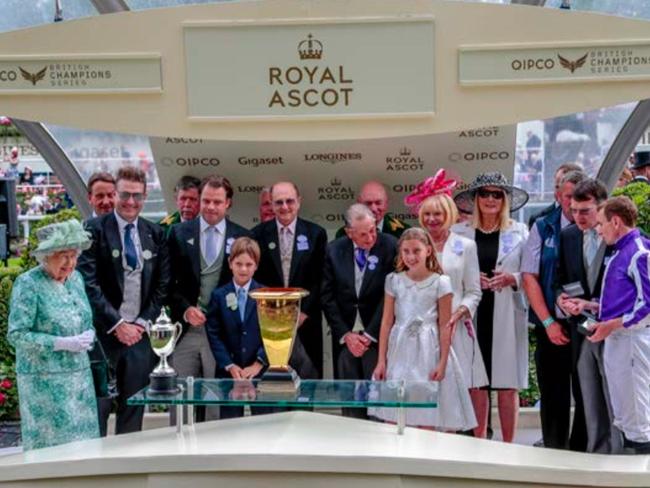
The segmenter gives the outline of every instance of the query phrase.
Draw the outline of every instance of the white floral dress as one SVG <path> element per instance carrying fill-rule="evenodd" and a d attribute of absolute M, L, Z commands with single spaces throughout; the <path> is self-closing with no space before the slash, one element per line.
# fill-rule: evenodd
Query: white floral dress
<path fill-rule="evenodd" d="M 63 283 L 56 282 L 39 266 L 19 276 L 14 283 L 11 297 L 8 332 L 8 340 L 16 348 L 16 367 L 21 419 L 21 430 L 24 450 L 36 449 L 74 441 L 99 437 L 99 432 L 95 393 L 87 352 L 76 353 L 53 350 L 55 340 L 59 337 L 76 335 L 92 328 L 92 314 L 81 275 L 76 271 Z"/>
<path fill-rule="evenodd" d="M 390 273 L 386 279 L 385 290 L 387 294 L 395 298 L 395 322 L 391 330 L 388 343 L 386 380 L 401 380 L 423 382 L 428 381 L 429 376 L 438 364 L 440 352 L 438 329 L 438 315 L 437 304 L 439 298 L 452 293 L 450 281 L 446 275 L 434 274 L 422 281 L 416 283 L 403 273 Z M 438 389 L 438 408 L 411 408 L 406 410 L 406 425 L 431 426 L 444 430 L 469 430 L 477 425 L 474 411 L 463 374 L 452 348 L 451 347 L 444 379 L 440 383 L 431 382 L 431 390 Z M 395 408 L 382 408 L 369 408 L 369 414 L 392 422 L 396 421 L 397 413 Z"/>

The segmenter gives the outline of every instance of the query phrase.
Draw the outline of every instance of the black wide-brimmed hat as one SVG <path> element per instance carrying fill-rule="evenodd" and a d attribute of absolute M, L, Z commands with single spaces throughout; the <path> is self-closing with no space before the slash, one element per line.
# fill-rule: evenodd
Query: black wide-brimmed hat
<path fill-rule="evenodd" d="M 519 209 L 525 205 L 529 198 L 528 193 L 521 189 L 513 186 L 509 184 L 506 177 L 501 172 L 489 172 L 480 174 L 474 179 L 467 189 L 461 192 L 454 197 L 454 201 L 459 209 L 464 212 L 469 213 L 473 213 L 475 196 L 478 189 L 489 186 L 503 189 L 508 196 L 510 203 L 510 211 L 513 212 Z"/>
<path fill-rule="evenodd" d="M 632 169 L 639 169 L 650 165 L 650 149 L 646 150 L 638 151 L 635 154 L 635 161 L 633 165 L 632 164 Z"/>

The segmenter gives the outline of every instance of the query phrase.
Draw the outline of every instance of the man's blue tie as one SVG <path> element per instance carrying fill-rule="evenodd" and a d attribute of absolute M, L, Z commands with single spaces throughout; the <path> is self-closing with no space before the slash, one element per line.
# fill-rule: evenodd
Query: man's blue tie
<path fill-rule="evenodd" d="M 355 253 L 355 259 L 356 263 L 360 270 L 364 270 L 367 261 L 366 250 L 365 250 L 361 248 L 356 248 Z"/>
<path fill-rule="evenodd" d="M 247 298 L 245 289 L 243 288 L 239 288 L 237 294 L 239 314 L 242 322 L 243 324 L 244 319 L 246 303 Z"/>
<path fill-rule="evenodd" d="M 133 223 L 128 223 L 125 228 L 124 243 L 124 250 L 127 266 L 134 270 L 137 268 L 138 261 L 137 257 L 137 253 L 131 232 L 134 227 Z"/>

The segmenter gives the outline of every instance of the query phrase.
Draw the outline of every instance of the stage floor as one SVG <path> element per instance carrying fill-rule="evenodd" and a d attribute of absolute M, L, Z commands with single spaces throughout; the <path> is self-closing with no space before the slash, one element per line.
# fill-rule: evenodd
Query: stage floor
<path fill-rule="evenodd" d="M 613 486 L 650 487 L 650 456 L 603 456 L 544 449 L 408 428 L 402 436 L 396 434 L 396 426 L 309 412 L 286 412 L 277 414 L 197 424 L 178 435 L 173 428 L 156 429 L 138 433 L 75 443 L 0 458 L 0 486 L 93 486 L 129 488 L 134 487 L 175 487 L 185 485 L 197 488 L 221 486 L 278 488 L 347 486 L 380 488 L 404 486 L 453 487 Z"/>

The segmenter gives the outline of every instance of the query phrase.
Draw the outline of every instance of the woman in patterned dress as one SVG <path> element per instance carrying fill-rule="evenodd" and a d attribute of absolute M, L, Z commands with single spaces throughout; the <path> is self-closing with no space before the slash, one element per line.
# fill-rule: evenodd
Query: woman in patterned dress
<path fill-rule="evenodd" d="M 93 382 L 87 351 L 92 348 L 95 339 L 91 309 L 86 296 L 82 276 L 75 270 L 78 254 L 91 245 L 88 236 L 78 221 L 71 220 L 46 226 L 37 232 L 39 244 L 34 254 L 40 265 L 20 275 L 14 283 L 10 306 L 8 339 L 15 349 L 23 447 L 25 451 L 81 440 L 99 437 L 98 421 Z"/>

